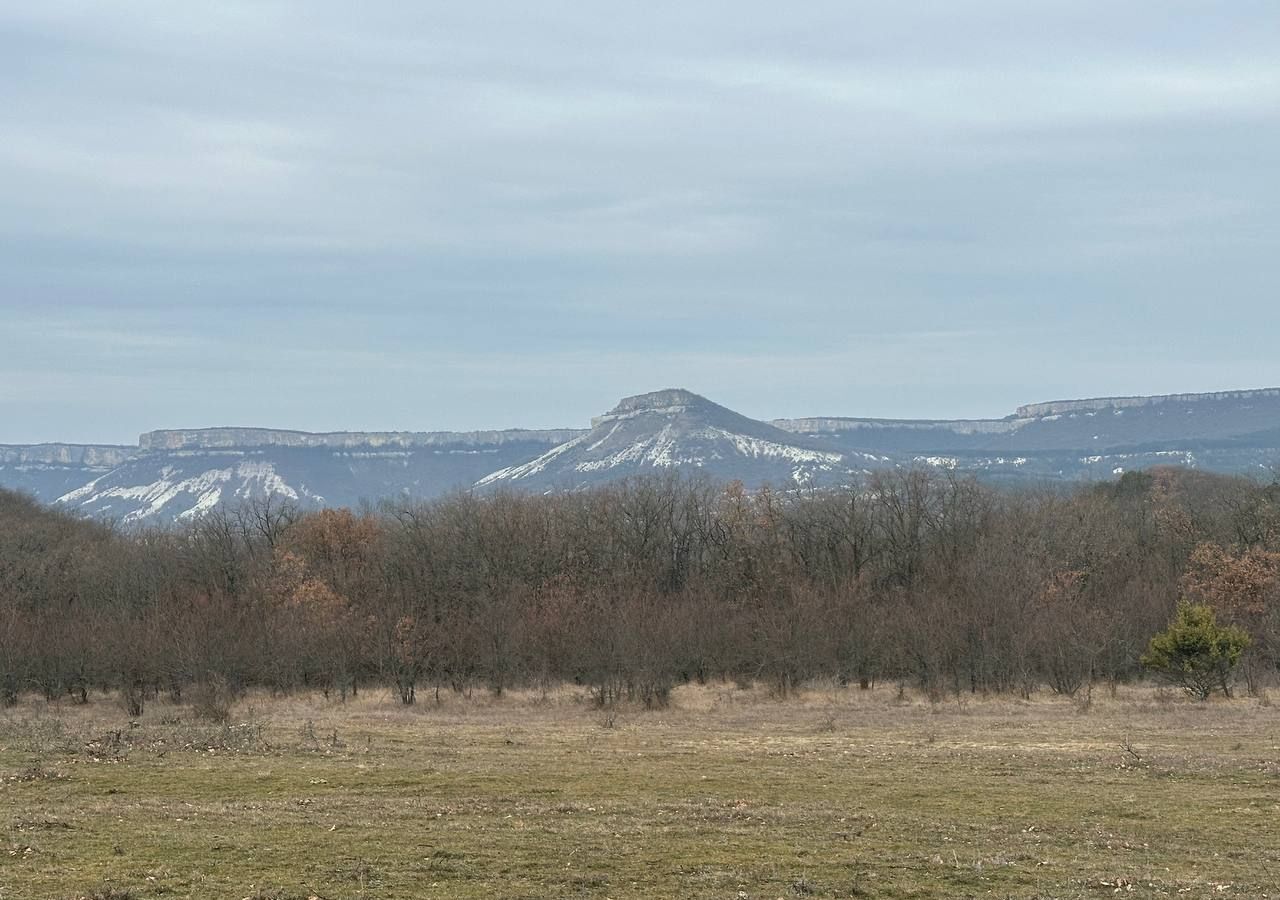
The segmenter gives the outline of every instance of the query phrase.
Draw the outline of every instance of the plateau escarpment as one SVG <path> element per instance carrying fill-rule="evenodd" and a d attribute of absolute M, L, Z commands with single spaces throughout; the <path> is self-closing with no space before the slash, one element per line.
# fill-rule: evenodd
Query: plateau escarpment
<path fill-rule="evenodd" d="M 1088 455 L 1115 451 L 1264 449 L 1280 446 L 1280 388 L 1246 391 L 1054 401 L 1020 406 L 1014 415 L 1001 419 L 975 420 L 907 420 L 820 418 L 774 420 L 779 428 L 834 440 L 844 447 L 998 453 L 1041 453 L 1051 451 L 1078 451 Z"/>
<path fill-rule="evenodd" d="M 1280 388 L 1263 389 L 1143 396 L 1130 396 L 1051 401 L 1024 405 L 1017 408 L 1014 419 L 1030 419 L 1056 415 L 1096 412 L 1100 410 L 1131 409 L 1167 405 L 1240 403 L 1245 409 L 1253 408 L 1254 404 L 1261 402 L 1265 404 L 1280 403 Z"/>
<path fill-rule="evenodd" d="M 33 445 L 0 445 L 0 465 L 57 466 L 116 466 L 137 452 L 136 448 L 119 445 L 88 445 L 57 443 L 46 443 Z"/>
<path fill-rule="evenodd" d="M 229 427 L 157 430 L 142 435 L 137 446 L 50 444 L 0 446 L 0 487 L 16 488 L 82 513 L 130 523 L 192 519 L 218 506 L 273 496 L 303 505 L 353 505 L 366 501 L 428 499 L 455 490 L 569 491 L 644 473 L 676 471 L 758 486 L 817 488 L 854 481 L 876 469 L 924 466 L 967 472 L 989 480 L 1020 482 L 1109 478 L 1128 470 L 1168 464 L 1269 477 L 1280 463 L 1280 389 L 1065 400 L 1023 405 L 1005 419 L 923 420 L 816 416 L 759 422 L 684 389 L 668 389 L 625 398 L 585 428 L 492 430 L 464 432 L 305 432 L 280 429 Z"/>
<path fill-rule="evenodd" d="M 138 451 L 115 468 L 51 499 L 86 514 L 128 522 L 192 519 L 217 506 L 275 497 L 306 506 L 354 506 L 360 503 L 409 498 L 426 499 L 469 486 L 493 470 L 536 455 L 579 432 L 571 430 L 516 430 L 454 433 L 450 432 L 312 433 L 266 429 L 218 428 L 152 432 L 143 435 Z"/>
<path fill-rule="evenodd" d="M 0 445 L 0 486 L 18 490 L 44 500 L 52 500 L 121 465 L 137 452 L 137 448 L 114 445 L 87 445 L 60 443 L 44 443 L 32 445 Z"/>
<path fill-rule="evenodd" d="M 572 429 L 548 430 L 515 429 L 460 432 L 337 432 L 317 433 L 267 428 L 213 427 L 211 428 L 157 430 L 141 434 L 139 445 L 140 450 L 219 449 L 258 447 L 326 448 L 354 448 L 479 447 L 500 446 L 508 444 L 562 442 L 583 432 Z"/>

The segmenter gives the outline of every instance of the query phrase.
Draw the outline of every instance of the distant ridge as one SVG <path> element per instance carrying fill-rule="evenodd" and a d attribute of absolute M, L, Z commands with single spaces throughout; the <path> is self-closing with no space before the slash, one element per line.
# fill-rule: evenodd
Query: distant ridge
<path fill-rule="evenodd" d="M 623 398 L 585 428 L 448 431 L 313 432 L 255 427 L 167 429 L 143 433 L 136 447 L 60 443 L 0 446 L 0 486 L 17 489 L 84 514 L 133 523 L 191 520 L 221 506 L 274 495 L 305 506 L 350 506 L 365 501 L 426 499 L 457 490 L 573 491 L 633 475 L 669 471 L 695 472 L 756 487 L 811 489 L 854 482 L 876 469 L 930 467 L 970 473 L 984 479 L 1018 484 L 1109 478 L 1128 470 L 1156 465 L 1177 465 L 1268 478 L 1280 471 L 1280 388 L 1064 400 L 1027 404 L 1000 419 L 933 420 L 836 417 L 754 420 L 684 388 L 666 388 Z"/>
<path fill-rule="evenodd" d="M 514 429 L 459 432 L 412 432 L 400 431 L 378 432 L 313 432 L 255 427 L 219 427 L 157 430 L 144 433 L 139 437 L 139 449 L 145 450 L 207 449 L 278 446 L 287 447 L 423 447 L 434 446 L 496 444 L 531 441 L 560 442 L 582 432 L 578 429 Z"/>
<path fill-rule="evenodd" d="M 1015 413 L 1015 418 L 1031 418 L 1075 412 L 1113 408 L 1133 408 L 1164 403 L 1195 403 L 1207 401 L 1267 399 L 1280 398 L 1280 387 L 1259 389 L 1143 396 L 1123 396 L 1041 402 L 1019 406 Z"/>
<path fill-rule="evenodd" d="M 120 445 L 98 445 L 55 443 L 44 443 L 31 445 L 0 445 L 0 463 L 23 464 L 110 466 L 118 465 L 137 452 L 137 448 Z"/>

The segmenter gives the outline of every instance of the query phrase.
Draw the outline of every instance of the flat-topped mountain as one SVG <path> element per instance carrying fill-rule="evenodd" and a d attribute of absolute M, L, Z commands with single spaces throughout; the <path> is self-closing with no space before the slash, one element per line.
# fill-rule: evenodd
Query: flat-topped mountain
<path fill-rule="evenodd" d="M 0 486 L 11 485 L 92 516 L 133 523 L 192 519 L 217 506 L 274 496 L 305 506 L 350 506 L 392 498 L 428 498 L 469 486 L 495 469 L 530 458 L 581 432 L 574 430 L 410 433 L 406 432 L 316 434 L 265 429 L 219 428 L 146 433 L 127 456 L 108 468 L 82 466 L 76 479 L 64 468 L 61 480 L 23 481 L 16 470 L 0 465 Z"/>
<path fill-rule="evenodd" d="M 211 427 L 213 428 L 156 430 L 142 434 L 139 440 L 140 450 L 218 449 L 257 447 L 334 448 L 370 447 L 377 448 L 449 447 L 467 446 L 500 446 L 505 444 L 567 440 L 581 433 L 581 429 L 538 430 L 516 429 L 461 432 L 330 432 L 322 433 L 251 427 Z"/>
<path fill-rule="evenodd" d="M 1143 396 L 1126 396 L 1042 402 L 1019 406 L 1012 419 L 1029 419 L 1058 415 L 1096 412 L 1101 410 L 1132 409 L 1194 404 L 1218 405 L 1222 408 L 1231 408 L 1232 403 L 1236 409 L 1247 410 L 1254 408 L 1257 403 L 1280 403 L 1280 388 Z"/>
<path fill-rule="evenodd" d="M 624 398 L 610 411 L 592 420 L 592 429 L 527 462 L 496 471 L 477 482 L 479 487 L 511 485 L 530 490 L 578 489 L 596 483 L 657 470 L 680 469 L 702 470 L 715 477 L 740 480 L 753 487 L 767 483 L 787 485 L 824 483 L 849 477 L 845 455 L 818 441 L 739 414 L 685 389 L 670 389 Z"/>
<path fill-rule="evenodd" d="M 1280 388 L 1263 390 L 1055 401 L 1021 406 L 1009 418 L 981 420 L 903 420 L 856 418 L 811 418 L 774 420 L 773 424 L 785 430 L 836 441 L 842 447 L 869 450 L 1013 454 L 1061 451 L 1095 455 L 1100 451 L 1117 452 L 1123 449 L 1200 451 L 1280 446 Z"/>
<path fill-rule="evenodd" d="M 46 443 L 31 445 L 0 445 L 0 486 L 23 491 L 43 500 L 50 501 L 121 465 L 138 452 L 138 448 L 114 445 L 85 445 L 58 443 Z"/>
<path fill-rule="evenodd" d="M 920 466 L 944 467 L 996 480 L 1024 482 L 1112 477 L 1125 470 L 1171 464 L 1268 477 L 1280 463 L 1280 389 L 1052 401 L 1021 406 L 1012 415 L 999 419 L 924 420 L 835 417 L 753 420 L 687 390 L 674 388 L 627 397 L 583 428 L 457 432 L 313 432 L 231 427 L 155 431 L 144 434 L 136 447 L 60 444 L 0 446 L 0 486 L 24 490 L 45 501 L 129 523 L 189 519 L 219 505 L 275 495 L 303 505 L 349 505 L 388 498 L 430 498 L 454 490 L 569 491 L 636 474 L 675 470 L 737 480 L 751 487 L 823 486 L 856 480 L 874 469 Z"/>

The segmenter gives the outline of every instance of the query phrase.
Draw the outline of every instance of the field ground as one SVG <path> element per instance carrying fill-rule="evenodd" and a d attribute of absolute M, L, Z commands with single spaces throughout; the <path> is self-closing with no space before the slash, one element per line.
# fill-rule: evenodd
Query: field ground
<path fill-rule="evenodd" d="M 574 691 L 467 698 L 451 695 L 406 710 L 382 690 L 343 705 L 318 698 L 250 698 L 236 706 L 230 727 L 195 722 L 187 708 L 154 701 L 135 725 L 108 698 L 57 707 L 31 700 L 0 715 L 0 898 L 103 898 L 718 897 L 1280 897 L 1280 711 L 1263 699 L 1196 703 L 1147 688 L 1122 689 L 1116 698 L 1095 692 L 1092 708 L 1056 697 L 929 702 L 888 687 L 870 691 L 815 688 L 785 701 L 724 685 L 678 689 L 669 710 L 600 712 Z"/>

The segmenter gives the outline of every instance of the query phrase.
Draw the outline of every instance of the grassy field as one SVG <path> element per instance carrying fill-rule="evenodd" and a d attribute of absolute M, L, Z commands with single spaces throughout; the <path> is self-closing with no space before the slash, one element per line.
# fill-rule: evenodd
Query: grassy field
<path fill-rule="evenodd" d="M 0 715 L 0 898 L 102 898 L 719 897 L 1280 897 L 1280 711 L 1257 699 L 1199 704 L 1147 688 L 1096 697 L 1091 708 L 1046 696 L 1027 702 L 980 698 L 934 704 L 888 687 L 870 692 L 815 688 L 785 701 L 725 685 L 679 689 L 669 710 L 601 712 L 573 692 L 469 699 L 452 696 L 405 710 L 383 691 L 343 705 L 316 698 L 250 698 L 236 707 L 230 728 L 193 721 L 187 708 L 155 702 L 135 725 L 106 697 L 83 707 L 28 702 Z"/>

